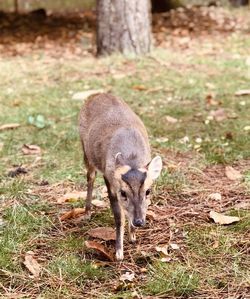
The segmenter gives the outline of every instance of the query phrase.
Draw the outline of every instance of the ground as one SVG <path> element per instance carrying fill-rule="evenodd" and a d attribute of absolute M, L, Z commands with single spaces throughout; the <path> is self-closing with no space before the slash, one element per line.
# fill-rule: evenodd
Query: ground
<path fill-rule="evenodd" d="M 236 96 L 236 91 L 249 89 L 250 69 L 250 31 L 240 31 L 211 33 L 201 36 L 165 36 L 167 42 L 160 45 L 148 56 L 139 58 L 115 56 L 96 59 L 82 43 L 72 50 L 72 45 L 53 42 L 48 36 L 46 46 L 39 48 L 39 38 L 36 45 L 12 41 L 0 57 L 0 124 L 19 123 L 19 128 L 0 130 L 0 290 L 1 298 L 226 298 L 250 298 L 250 261 L 249 257 L 250 239 L 250 129 L 250 95 Z M 71 99 L 78 92 L 101 89 L 124 98 L 144 122 L 148 130 L 153 153 L 161 155 L 164 163 L 163 173 L 154 187 L 147 226 L 137 232 L 137 243 L 132 245 L 125 241 L 125 259 L 123 263 L 110 262 L 97 252 L 86 247 L 85 240 L 94 240 L 87 232 L 92 228 L 114 226 L 113 218 L 109 208 L 94 208 L 91 220 L 87 221 L 79 217 L 64 220 L 60 217 L 73 208 L 81 208 L 84 201 L 73 198 L 67 202 L 58 203 L 64 194 L 86 190 L 85 169 L 83 165 L 77 126 L 78 113 L 83 101 Z M 209 216 L 210 210 L 240 217 L 240 221 L 226 226 L 215 224 Z M 41 268 L 40 276 L 34 277 L 23 264 L 28 251 L 32 251 Z M 225 172 L 226 166 L 231 166 L 240 172 L 242 178 L 230 180 Z M 102 195 L 103 181 L 100 175 L 96 183 L 96 197 L 106 202 Z M 112 255 L 114 251 L 114 241 L 95 240 L 107 247 Z M 135 275 L 133 282 L 119 280 L 126 271 Z M 33 154 L 24 150 L 23 144 L 40 146 Z M 161 246 L 167 249 L 166 255 L 158 251 Z M 19 166 L 27 173 L 20 174 L 16 171 Z M 214 197 L 213 193 L 219 193 L 222 198 Z"/>

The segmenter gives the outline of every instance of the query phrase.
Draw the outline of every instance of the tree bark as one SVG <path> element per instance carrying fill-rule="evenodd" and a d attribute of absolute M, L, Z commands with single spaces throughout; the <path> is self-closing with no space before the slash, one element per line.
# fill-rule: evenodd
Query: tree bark
<path fill-rule="evenodd" d="M 150 52 L 152 40 L 151 31 L 151 25 L 150 2 L 149 0 L 97 0 L 97 55 L 108 55 L 115 52 L 119 52 L 125 54 L 144 54 Z"/>

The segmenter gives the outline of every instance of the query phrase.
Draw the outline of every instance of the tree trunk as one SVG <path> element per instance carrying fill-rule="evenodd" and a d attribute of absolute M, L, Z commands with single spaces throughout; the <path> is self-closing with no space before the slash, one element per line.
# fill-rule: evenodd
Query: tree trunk
<path fill-rule="evenodd" d="M 14 10 L 17 15 L 19 11 L 19 5 L 18 0 L 14 0 Z"/>
<path fill-rule="evenodd" d="M 97 55 L 105 55 L 117 52 L 125 54 L 133 53 L 136 54 L 144 54 L 149 52 L 151 48 L 151 27 L 150 4 L 149 0 L 97 0 Z"/>

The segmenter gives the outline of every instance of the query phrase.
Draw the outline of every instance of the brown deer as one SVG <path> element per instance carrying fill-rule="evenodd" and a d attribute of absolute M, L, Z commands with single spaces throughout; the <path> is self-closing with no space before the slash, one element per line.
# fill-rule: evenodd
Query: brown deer
<path fill-rule="evenodd" d="M 149 202 L 150 189 L 153 182 L 160 174 L 162 167 L 162 162 L 161 157 L 157 156 L 151 160 L 150 149 L 147 132 L 141 120 L 130 108 L 125 102 L 120 99 L 109 94 L 98 94 L 91 97 L 86 101 L 81 110 L 79 120 L 79 124 L 80 136 L 84 154 L 84 159 L 87 170 L 87 186 L 86 215 L 90 217 L 92 194 L 94 182 L 97 170 L 103 174 L 108 191 L 111 206 L 114 216 L 116 227 L 116 256 L 117 260 L 123 260 L 123 242 L 125 219 L 127 215 L 129 231 L 129 237 L 131 242 L 135 242 L 135 228 L 145 225 L 146 213 Z"/>

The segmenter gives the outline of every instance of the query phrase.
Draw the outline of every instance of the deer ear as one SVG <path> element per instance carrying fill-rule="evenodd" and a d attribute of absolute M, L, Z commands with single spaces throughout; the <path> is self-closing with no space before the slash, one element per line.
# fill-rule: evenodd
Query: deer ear
<path fill-rule="evenodd" d="M 150 177 L 154 180 L 158 178 L 161 172 L 162 168 L 162 160 L 160 156 L 155 156 L 157 157 L 154 157 L 151 161 L 148 166 L 148 173 Z"/>
<path fill-rule="evenodd" d="M 115 156 L 115 163 L 116 167 L 122 166 L 125 165 L 123 157 L 121 153 L 122 152 L 118 152 Z"/>

